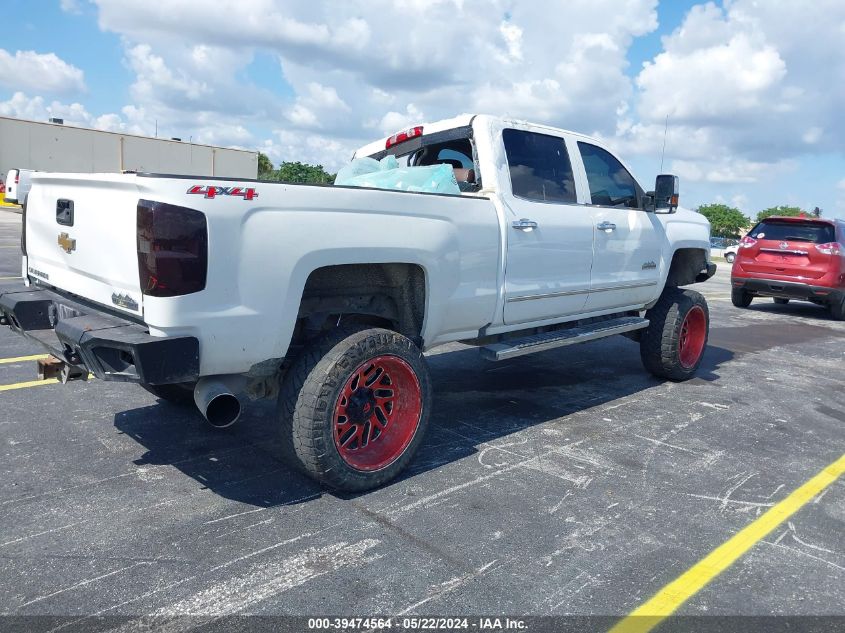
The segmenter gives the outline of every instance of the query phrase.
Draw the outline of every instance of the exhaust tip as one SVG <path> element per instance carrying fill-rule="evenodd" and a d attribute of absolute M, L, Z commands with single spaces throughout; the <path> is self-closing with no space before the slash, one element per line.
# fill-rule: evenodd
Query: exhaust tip
<path fill-rule="evenodd" d="M 234 424 L 240 416 L 241 412 L 241 404 L 237 397 L 231 394 L 219 394 L 212 398 L 208 404 L 205 412 L 205 416 L 208 422 L 216 428 L 226 428 Z"/>

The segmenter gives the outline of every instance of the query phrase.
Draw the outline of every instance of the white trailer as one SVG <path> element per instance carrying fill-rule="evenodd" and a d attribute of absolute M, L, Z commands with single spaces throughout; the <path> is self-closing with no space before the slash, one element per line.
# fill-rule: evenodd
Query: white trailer
<path fill-rule="evenodd" d="M 258 155 L 257 151 L 218 147 L 177 140 L 156 138 L 77 127 L 58 123 L 32 121 L 0 116 L 0 174 L 5 175 L 10 169 L 18 168 L 67 173 L 119 173 L 125 171 L 255 179 L 257 175 Z"/>

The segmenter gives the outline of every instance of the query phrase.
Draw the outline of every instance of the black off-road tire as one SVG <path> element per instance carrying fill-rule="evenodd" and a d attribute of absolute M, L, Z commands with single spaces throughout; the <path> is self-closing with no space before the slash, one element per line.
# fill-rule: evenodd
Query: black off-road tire
<path fill-rule="evenodd" d="M 641 359 L 646 369 L 656 376 L 678 382 L 687 380 L 693 377 L 698 369 L 706 347 L 709 328 L 709 311 L 705 298 L 699 293 L 689 289 L 666 288 L 655 306 L 646 312 L 646 317 L 650 322 L 649 326 L 643 330 L 640 345 Z M 690 328 L 693 321 L 694 325 L 693 340 L 690 339 Z M 691 343 L 695 344 L 690 347 L 685 347 Z"/>
<path fill-rule="evenodd" d="M 734 306 L 740 308 L 747 308 L 751 303 L 753 299 L 753 296 L 742 288 L 732 288 L 731 293 L 731 301 Z"/>
<path fill-rule="evenodd" d="M 774 298 L 773 299 L 774 303 L 780 305 L 786 305 L 791 301 L 787 298 L 776 297 Z"/>
<path fill-rule="evenodd" d="M 141 387 L 158 398 L 179 406 L 195 406 L 194 396 L 193 398 L 194 383 L 179 383 L 159 385 L 152 385 L 141 383 Z"/>
<path fill-rule="evenodd" d="M 278 399 L 277 410 L 281 425 L 282 451 L 294 467 L 328 487 L 339 491 L 360 492 L 378 487 L 393 479 L 408 465 L 423 439 L 428 426 L 432 399 L 429 372 L 421 351 L 410 339 L 396 332 L 380 328 L 340 328 L 329 332 L 306 347 L 287 372 Z M 358 369 L 369 360 L 383 357 L 398 357 L 412 370 L 419 387 L 420 412 L 417 424 L 409 443 L 393 461 L 375 470 L 362 470 L 354 467 L 342 456 L 335 439 L 336 415 L 342 393 Z"/>
<path fill-rule="evenodd" d="M 830 304 L 829 307 L 832 317 L 836 320 L 845 321 L 845 296 L 844 298 L 837 303 Z"/>

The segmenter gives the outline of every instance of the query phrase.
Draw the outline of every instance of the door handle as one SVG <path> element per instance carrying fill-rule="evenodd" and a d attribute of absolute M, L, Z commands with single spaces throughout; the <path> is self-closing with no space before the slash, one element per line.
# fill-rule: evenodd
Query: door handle
<path fill-rule="evenodd" d="M 616 224 L 606 221 L 604 221 L 596 225 L 596 228 L 603 231 L 612 231 L 616 229 Z"/>
<path fill-rule="evenodd" d="M 530 231 L 538 228 L 538 223 L 534 221 L 530 220 L 526 218 L 521 219 L 516 221 L 513 221 L 512 226 L 515 229 L 525 231 Z"/>

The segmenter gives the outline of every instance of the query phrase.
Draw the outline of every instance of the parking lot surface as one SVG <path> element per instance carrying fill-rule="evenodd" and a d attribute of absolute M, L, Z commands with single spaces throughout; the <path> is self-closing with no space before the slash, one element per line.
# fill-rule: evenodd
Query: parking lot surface
<path fill-rule="evenodd" d="M 431 432 L 407 473 L 386 488 L 358 496 L 335 496 L 290 469 L 280 458 L 273 403 L 253 403 L 235 428 L 215 432 L 197 413 L 159 401 L 135 385 L 92 380 L 0 390 L 0 613 L 10 615 L 275 614 L 534 614 L 625 615 L 845 453 L 845 325 L 812 304 L 757 301 L 746 311 L 731 306 L 728 268 L 723 262 L 715 278 L 697 287 L 710 301 L 711 339 L 698 377 L 681 385 L 658 381 L 642 369 L 637 345 L 622 336 L 494 364 L 481 360 L 476 350 L 459 345 L 436 349 L 429 356 L 435 392 Z M 845 481 L 839 478 L 679 608 L 679 615 L 845 615 Z M 19 215 L 0 210 L 0 278 L 19 275 Z M 0 360 L 35 355 L 41 350 L 5 328 L 0 329 Z M 0 385 L 14 385 L 35 379 L 35 361 L 0 362 Z"/>

